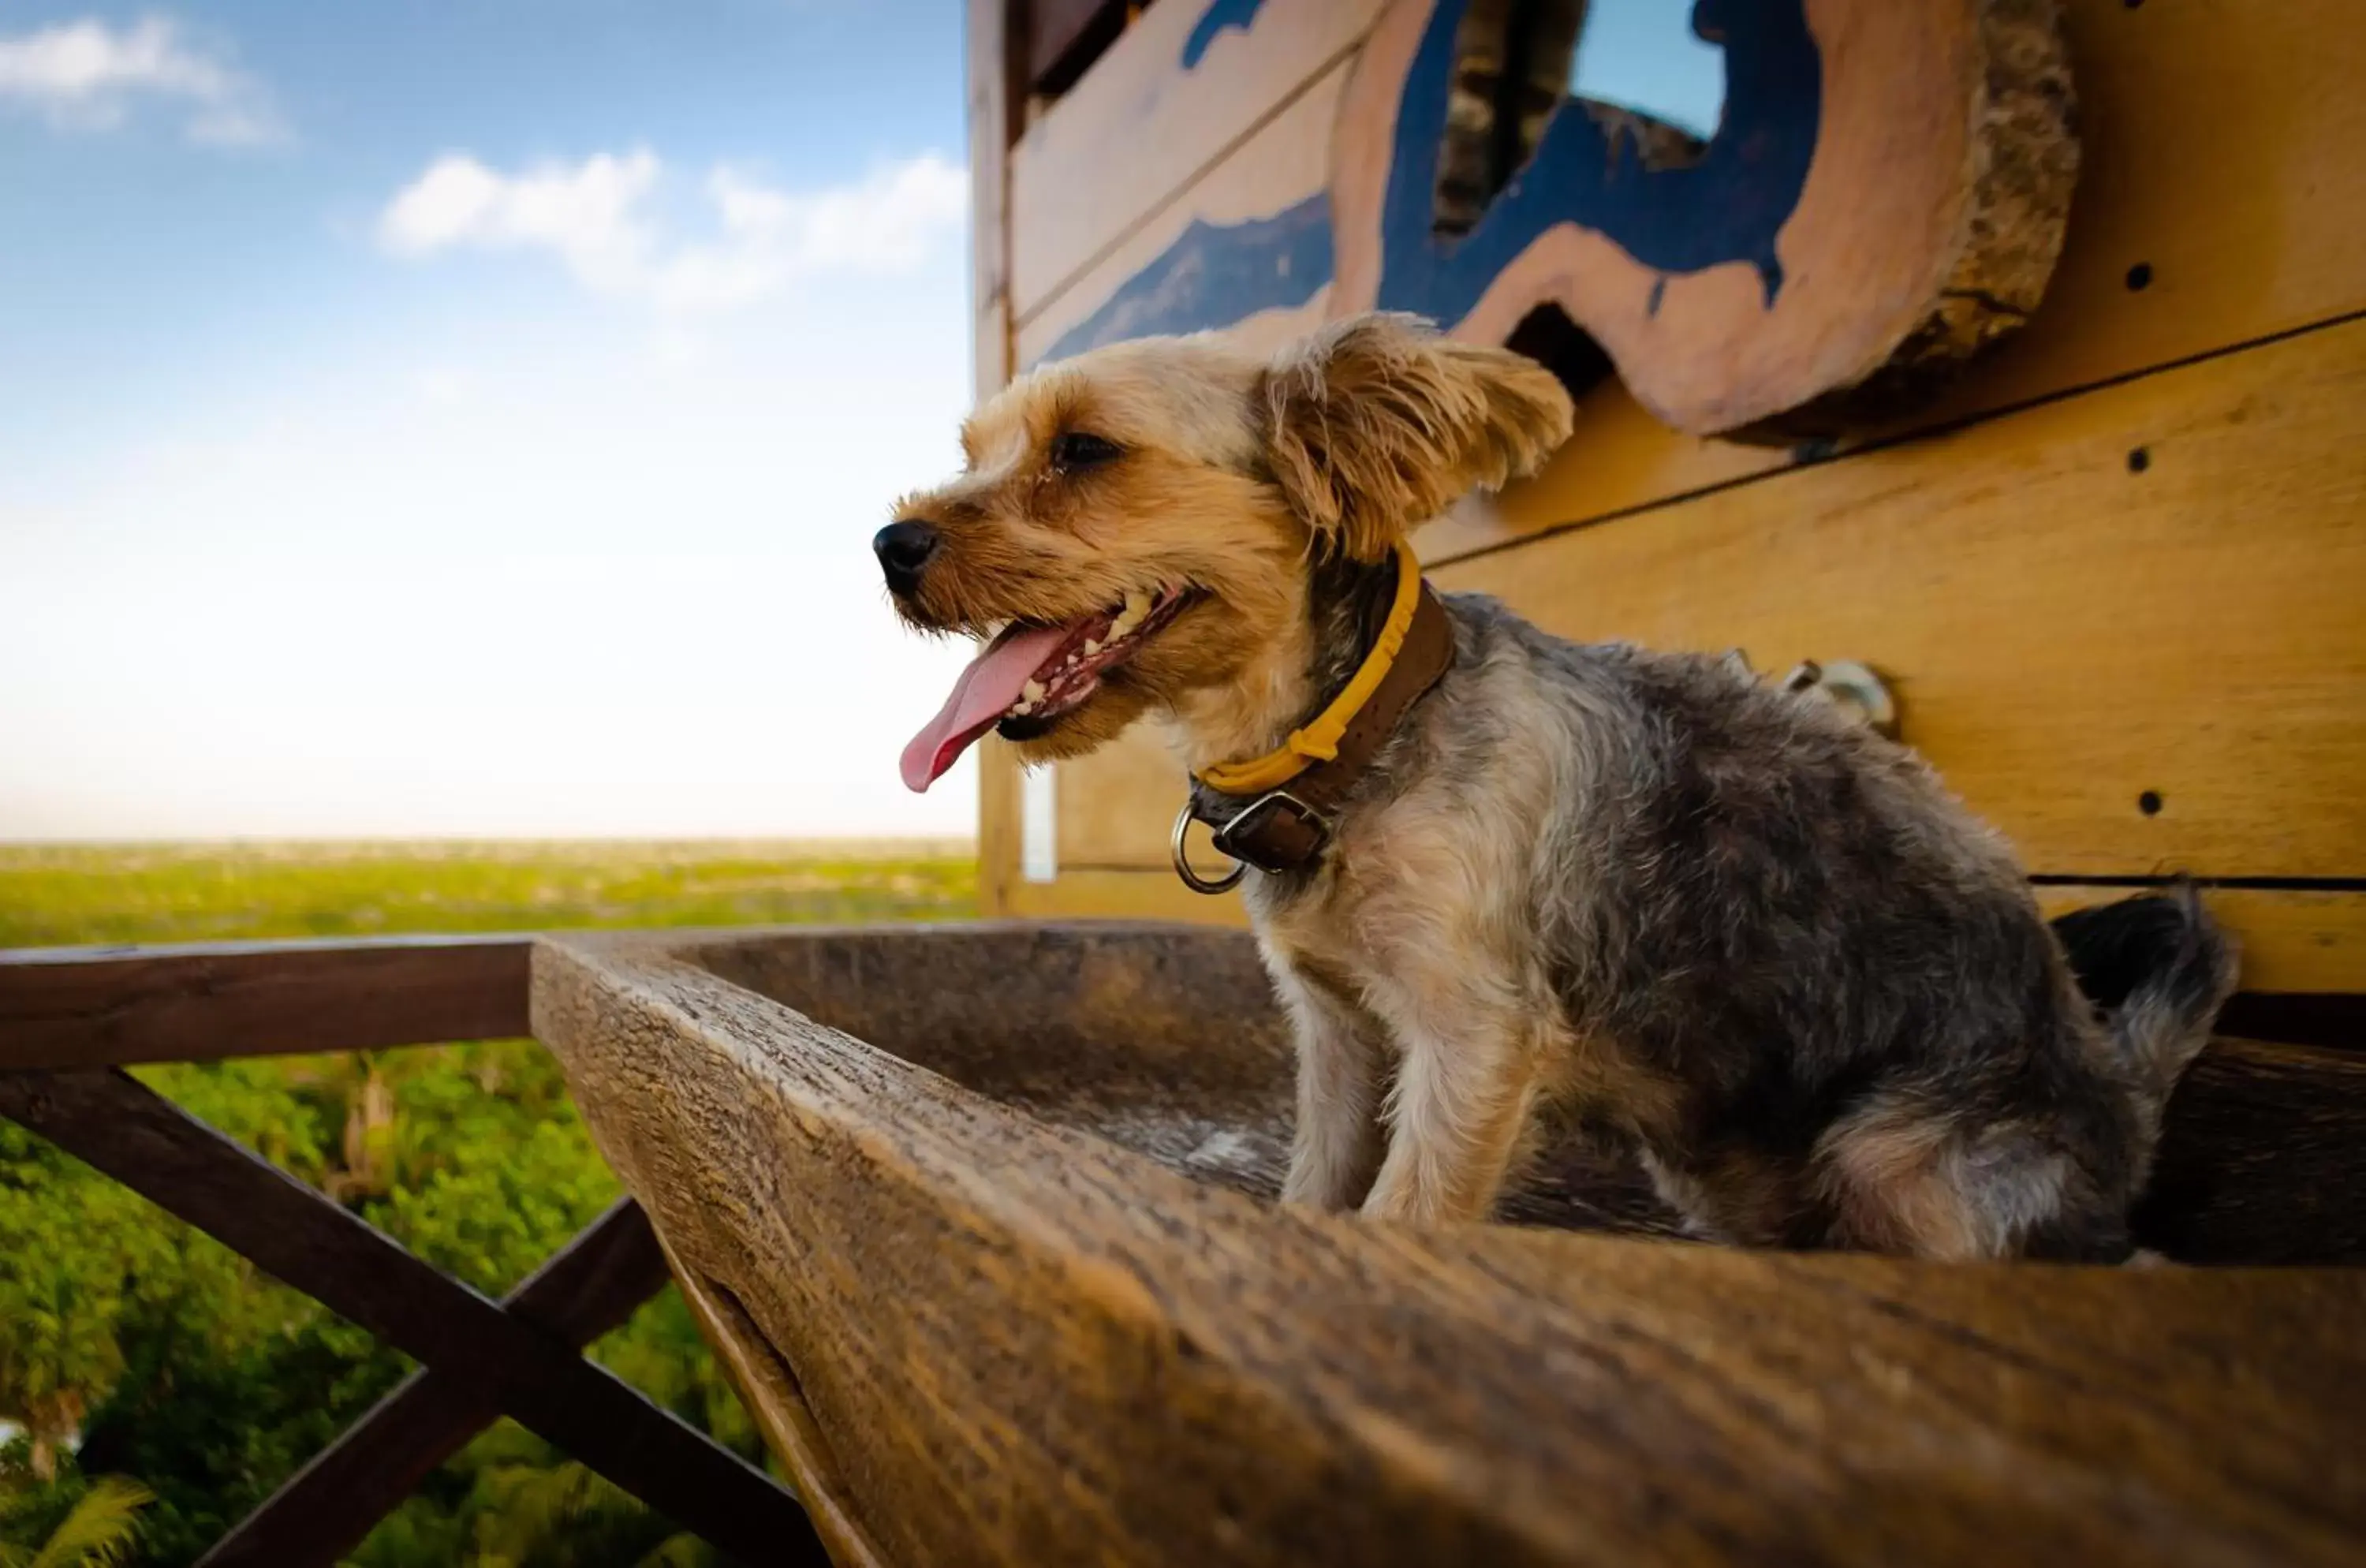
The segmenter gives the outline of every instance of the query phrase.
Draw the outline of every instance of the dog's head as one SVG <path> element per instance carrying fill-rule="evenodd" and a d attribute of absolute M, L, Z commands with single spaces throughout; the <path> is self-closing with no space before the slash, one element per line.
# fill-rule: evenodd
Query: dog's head
<path fill-rule="evenodd" d="M 1033 372 L 996 395 L 963 425 L 964 472 L 946 485 L 906 497 L 873 543 L 899 614 L 917 628 L 975 635 L 986 645 L 903 758 L 907 784 L 923 790 L 976 738 L 995 728 L 1031 762 L 1079 755 L 1115 737 L 1146 709 L 1229 689 L 1253 704 L 1272 682 L 1272 650 L 1305 646 L 1308 564 L 1324 552 L 1379 563 L 1408 532 L 1467 493 L 1532 471 L 1569 434 L 1571 400 L 1549 371 L 1512 352 L 1446 340 L 1412 317 L 1378 314 L 1333 324 L 1271 358 L 1246 354 L 1215 333 L 1121 343 Z"/>

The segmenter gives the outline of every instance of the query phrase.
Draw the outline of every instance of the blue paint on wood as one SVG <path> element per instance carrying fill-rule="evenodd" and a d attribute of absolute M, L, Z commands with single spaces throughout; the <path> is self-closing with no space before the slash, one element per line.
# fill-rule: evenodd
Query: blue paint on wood
<path fill-rule="evenodd" d="M 1435 191 L 1457 28 L 1468 0 L 1440 0 L 1417 51 L 1399 107 L 1391 166 L 1383 203 L 1379 305 L 1451 322 L 1468 314 L 1500 272 L 1548 230 L 1566 222 L 1599 231 L 1659 276 L 1651 299 L 1655 314 L 1667 279 L 1740 261 L 1756 268 L 1770 310 L 1785 284 L 1776 242 L 1801 197 L 1820 130 L 1821 62 L 1799 0 L 1697 0 L 1695 32 L 1725 47 L 1727 94 L 1721 125 L 1694 164 L 1647 172 L 1629 140 L 1605 130 L 1580 103 L 1566 100 L 1549 119 L 1535 154 L 1468 234 L 1449 238 L 1435 231 Z M 1050 347 L 1044 358 L 1060 359 L 1121 339 L 1225 327 L 1266 310 L 1303 307 L 1333 276 L 1335 261 L 1328 192 L 1320 192 L 1272 217 L 1225 226 L 1199 221 Z M 1251 23 L 1262 0 L 1213 0 L 1184 46 L 1184 65 L 1194 65 L 1221 30 Z"/>
<path fill-rule="evenodd" d="M 1250 29 L 1264 0 L 1211 0 L 1210 5 L 1185 41 L 1181 56 L 1181 64 L 1185 70 L 1196 69 L 1218 34 L 1228 28 Z"/>
<path fill-rule="evenodd" d="M 1327 191 L 1316 194 L 1270 217 L 1222 227 L 1196 220 L 1165 252 L 1121 285 L 1095 312 L 1063 334 L 1042 356 L 1046 361 L 1065 358 L 1106 344 L 1138 337 L 1225 327 L 1265 310 L 1302 307 L 1331 280 L 1335 268 L 1330 203 Z"/>
<path fill-rule="evenodd" d="M 1756 267 L 1770 310 L 1783 287 L 1777 240 L 1803 192 L 1820 128 L 1821 62 L 1799 0 L 1698 0 L 1695 31 L 1727 50 L 1727 93 L 1722 124 L 1696 164 L 1647 172 L 1629 139 L 1606 132 L 1580 102 L 1566 99 L 1548 122 L 1533 157 L 1467 235 L 1445 238 L 1435 231 L 1435 194 L 1457 29 L 1468 0 L 1440 0 L 1416 53 L 1401 102 L 1382 219 L 1381 305 L 1453 322 L 1473 308 L 1493 280 L 1545 231 L 1565 221 L 1600 232 L 1640 264 L 1665 276 L 1691 274 L 1736 261 Z"/>

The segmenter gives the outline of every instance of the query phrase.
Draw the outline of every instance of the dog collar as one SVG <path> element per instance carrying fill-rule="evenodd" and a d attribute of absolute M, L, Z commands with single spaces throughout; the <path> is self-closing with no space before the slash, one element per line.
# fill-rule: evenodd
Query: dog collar
<path fill-rule="evenodd" d="M 1442 604 L 1420 575 L 1420 563 L 1409 544 L 1397 546 L 1397 580 L 1391 610 L 1366 657 L 1339 695 L 1273 752 L 1248 761 L 1201 769 L 1177 818 L 1171 837 L 1171 861 L 1179 877 L 1196 892 L 1221 893 L 1235 886 L 1249 865 L 1270 873 L 1295 870 L 1313 864 L 1328 840 L 1334 818 L 1371 761 L 1416 702 L 1437 683 L 1454 661 L 1454 630 Z M 1211 826 L 1217 849 L 1238 863 L 1225 877 L 1211 883 L 1189 867 L 1184 839 L 1194 818 Z"/>

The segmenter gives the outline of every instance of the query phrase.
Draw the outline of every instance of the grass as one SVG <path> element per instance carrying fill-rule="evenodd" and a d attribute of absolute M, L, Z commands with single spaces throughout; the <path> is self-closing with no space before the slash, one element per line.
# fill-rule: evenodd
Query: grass
<path fill-rule="evenodd" d="M 300 843 L 0 845 L 0 947 L 628 926 L 712 926 L 964 918 L 977 910 L 975 852 L 963 842 L 818 841 Z"/>

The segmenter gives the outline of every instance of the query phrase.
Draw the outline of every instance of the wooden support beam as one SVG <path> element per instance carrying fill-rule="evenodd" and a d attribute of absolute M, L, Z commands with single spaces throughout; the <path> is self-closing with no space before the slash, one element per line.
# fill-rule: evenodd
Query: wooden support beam
<path fill-rule="evenodd" d="M 670 1518 L 750 1563 L 825 1562 L 819 1544 L 797 1501 L 762 1473 L 650 1403 L 608 1371 L 582 1359 L 563 1338 L 533 1325 L 411 1254 L 395 1241 L 118 1070 L 0 1074 L 0 1111 L 241 1253 L 275 1276 L 434 1369 L 496 1397 L 502 1411 Z"/>
<path fill-rule="evenodd" d="M 972 223 L 974 395 L 981 402 L 1007 383 L 1012 373 L 1011 234 L 1009 227 L 1011 150 L 1021 122 L 1026 93 L 1018 36 L 1017 0 L 967 0 L 965 36 Z M 1006 887 L 1016 877 L 1020 858 L 1018 764 L 1001 741 L 990 738 L 979 751 L 978 895 L 981 910 L 990 916 L 1006 912 Z"/>
<path fill-rule="evenodd" d="M 1137 7 L 1127 0 L 1034 0 L 1028 9 L 1027 54 L 1027 85 L 1032 92 L 1054 96 L 1069 89 L 1125 29 L 1130 11 Z"/>
<path fill-rule="evenodd" d="M 499 1395 L 452 1372 L 430 1367 L 415 1372 L 249 1515 L 198 1562 L 201 1568 L 332 1568 L 434 1470 L 501 1414 Z M 619 1325 L 669 1280 L 667 1263 L 642 1209 L 629 1197 L 620 1201 L 502 1300 L 510 1315 L 570 1346 L 583 1346 Z"/>
<path fill-rule="evenodd" d="M 0 952 L 0 1069 L 78 1068 L 394 1046 L 525 1035 L 528 935 L 507 934 L 130 948 L 28 949 Z"/>

